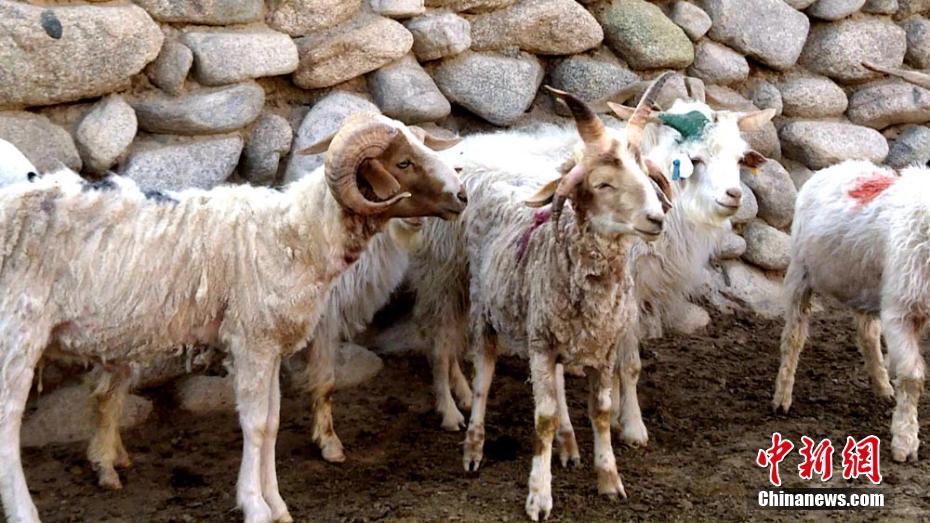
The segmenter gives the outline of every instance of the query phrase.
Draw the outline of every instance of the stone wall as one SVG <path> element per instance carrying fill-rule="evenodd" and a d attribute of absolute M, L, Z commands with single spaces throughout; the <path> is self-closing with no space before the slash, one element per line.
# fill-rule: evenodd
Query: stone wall
<path fill-rule="evenodd" d="M 736 230 L 720 245 L 721 270 L 711 272 L 711 300 L 721 306 L 742 305 L 771 316 L 780 309 L 778 275 L 788 264 L 787 243 L 796 191 L 815 170 L 847 158 L 863 158 L 897 167 L 930 161 L 930 91 L 873 74 L 859 65 L 863 59 L 890 66 L 930 68 L 930 0 L 704 0 L 649 2 L 642 0 L 425 0 L 357 0 L 145 0 L 81 3 L 70 0 L 23 3 L 0 0 L 0 137 L 15 143 L 42 170 L 62 163 L 91 177 L 112 171 L 152 188 L 211 187 L 222 182 L 268 184 L 288 182 L 321 163 L 320 157 L 291 157 L 289 153 L 333 131 L 352 110 L 376 110 L 409 123 L 434 122 L 457 133 L 559 118 L 539 87 L 545 82 L 594 102 L 622 91 L 634 99 L 646 81 L 671 68 L 701 81 L 710 105 L 729 109 L 776 108 L 778 115 L 772 125 L 748 137 L 754 147 L 773 160 L 755 175 L 743 173 L 744 206 L 735 220 Z M 664 99 L 686 94 L 684 81 L 678 81 Z"/>

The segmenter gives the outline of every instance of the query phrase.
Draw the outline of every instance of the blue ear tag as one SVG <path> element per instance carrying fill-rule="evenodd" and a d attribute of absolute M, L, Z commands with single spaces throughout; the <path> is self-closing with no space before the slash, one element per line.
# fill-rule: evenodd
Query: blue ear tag
<path fill-rule="evenodd" d="M 680 173 L 681 161 L 678 159 L 674 159 L 673 164 L 672 181 L 677 181 L 681 179 Z"/>

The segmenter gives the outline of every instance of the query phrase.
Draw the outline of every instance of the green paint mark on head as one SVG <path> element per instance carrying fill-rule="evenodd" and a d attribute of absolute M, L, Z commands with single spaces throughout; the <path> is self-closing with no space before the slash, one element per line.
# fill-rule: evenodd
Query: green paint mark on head
<path fill-rule="evenodd" d="M 687 140 L 700 137 L 709 122 L 706 116 L 698 111 L 692 111 L 684 114 L 678 114 L 660 113 L 657 118 L 664 124 L 678 131 L 682 136 L 682 140 Z"/>

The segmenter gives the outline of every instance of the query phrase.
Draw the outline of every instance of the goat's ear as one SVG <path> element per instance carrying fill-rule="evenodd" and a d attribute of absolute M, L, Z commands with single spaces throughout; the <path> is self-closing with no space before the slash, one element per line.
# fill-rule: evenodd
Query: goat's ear
<path fill-rule="evenodd" d="M 532 196 L 524 202 L 528 206 L 534 208 L 542 207 L 552 202 L 556 191 L 561 181 L 561 177 L 549 182 L 540 189 Z"/>
<path fill-rule="evenodd" d="M 771 120 L 775 115 L 776 111 L 772 108 L 745 113 L 741 113 L 738 118 L 738 126 L 741 131 L 748 132 L 759 130 L 763 125 Z"/>
<path fill-rule="evenodd" d="M 635 112 L 635 108 L 631 107 L 608 101 L 607 104 L 611 111 L 620 119 L 625 121 L 629 119 L 633 114 Z"/>
<path fill-rule="evenodd" d="M 657 194 L 665 212 L 668 212 L 672 205 L 673 195 L 671 184 L 663 171 L 650 159 L 646 159 L 647 173 L 656 190 Z"/>
<path fill-rule="evenodd" d="M 763 155 L 754 150 L 750 150 L 745 153 L 739 162 L 741 166 L 742 165 L 748 167 L 752 169 L 756 169 L 762 166 L 767 160 Z"/>
<path fill-rule="evenodd" d="M 305 148 L 298 151 L 297 154 L 302 155 L 310 155 L 321 154 L 327 151 L 331 142 L 335 136 L 335 131 L 334 133 Z"/>
<path fill-rule="evenodd" d="M 363 163 L 359 173 L 369 184 L 377 197 L 383 201 L 395 195 L 401 189 L 401 185 L 387 169 L 376 159 L 369 159 Z"/>
<path fill-rule="evenodd" d="M 431 134 L 424 129 L 418 126 L 409 126 L 410 131 L 428 147 L 435 151 L 440 151 L 448 149 L 456 145 L 461 141 L 461 137 L 457 136 L 446 138 L 441 137 Z"/>

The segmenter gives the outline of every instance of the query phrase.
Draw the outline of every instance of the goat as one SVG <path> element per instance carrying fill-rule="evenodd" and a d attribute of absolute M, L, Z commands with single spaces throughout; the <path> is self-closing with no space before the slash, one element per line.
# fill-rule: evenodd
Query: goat
<path fill-rule="evenodd" d="M 15 145 L 0 138 L 0 187 L 22 181 L 33 180 L 38 174 L 38 170 Z"/>

